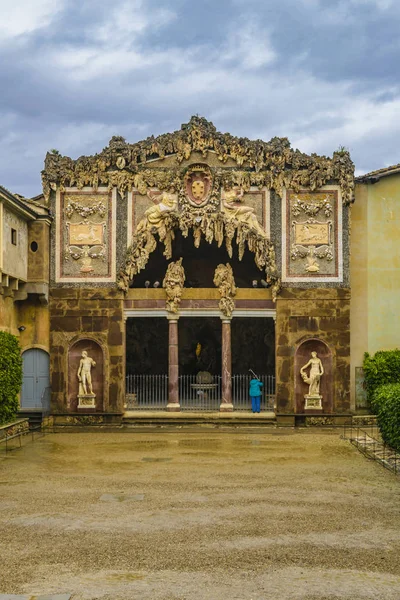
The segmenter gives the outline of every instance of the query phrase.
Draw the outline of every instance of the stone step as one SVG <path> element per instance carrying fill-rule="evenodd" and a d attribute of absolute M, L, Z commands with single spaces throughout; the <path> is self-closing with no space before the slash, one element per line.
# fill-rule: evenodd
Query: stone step
<path fill-rule="evenodd" d="M 18 418 L 22 418 L 29 419 L 29 425 L 30 429 L 39 427 L 42 423 L 42 411 L 26 410 L 21 410 L 19 411 L 18 412 Z"/>
<path fill-rule="evenodd" d="M 246 413 L 194 412 L 152 412 L 148 411 L 138 412 L 132 411 L 124 414 L 122 421 L 122 427 L 161 426 L 181 427 L 190 426 L 238 427 L 261 427 L 270 426 L 272 427 L 276 425 L 276 417 L 274 413 L 267 412 L 258 414 Z"/>

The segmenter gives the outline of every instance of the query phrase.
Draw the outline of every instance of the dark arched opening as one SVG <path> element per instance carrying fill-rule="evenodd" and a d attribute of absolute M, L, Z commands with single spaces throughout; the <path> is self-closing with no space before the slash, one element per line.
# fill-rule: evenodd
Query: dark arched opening
<path fill-rule="evenodd" d="M 150 255 L 145 269 L 134 277 L 131 287 L 136 288 L 144 287 L 147 280 L 152 288 L 155 282 L 159 282 L 160 287 L 169 263 L 182 257 L 186 276 L 185 287 L 198 288 L 214 288 L 213 278 L 216 267 L 220 264 L 229 262 L 232 267 L 237 287 L 242 288 L 249 288 L 253 286 L 253 280 L 258 281 L 258 286 L 265 274 L 258 269 L 254 261 L 254 254 L 246 248 L 242 260 L 238 259 L 238 248 L 236 242 L 232 242 L 233 254 L 230 259 L 224 243 L 220 248 L 215 240 L 210 245 L 203 237 L 198 249 L 195 246 L 192 232 L 185 238 L 180 230 L 176 230 L 174 240 L 172 244 L 172 256 L 170 261 L 163 256 L 164 245 L 158 241 L 157 247 Z"/>

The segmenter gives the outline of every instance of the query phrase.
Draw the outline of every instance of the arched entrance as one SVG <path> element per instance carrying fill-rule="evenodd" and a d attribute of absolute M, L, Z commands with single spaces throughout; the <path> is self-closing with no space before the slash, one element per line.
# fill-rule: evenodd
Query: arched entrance
<path fill-rule="evenodd" d="M 43 350 L 36 348 L 26 350 L 22 355 L 23 367 L 23 381 L 20 404 L 22 410 L 37 410 L 42 409 L 42 397 L 45 390 L 50 385 L 49 372 L 49 354 Z"/>
<path fill-rule="evenodd" d="M 243 202 L 244 190 L 236 186 L 215 196 L 210 204 L 204 207 L 186 197 L 190 191 L 156 193 L 155 205 L 148 208 L 137 226 L 118 279 L 118 287 L 127 294 L 126 318 L 167 318 L 168 328 L 159 343 L 141 344 L 143 339 L 153 339 L 161 335 L 161 327 L 151 336 L 144 323 L 135 326 L 127 322 L 127 341 L 139 349 L 134 360 L 130 360 L 130 350 L 127 346 L 127 393 L 132 399 L 126 403 L 138 406 L 157 396 L 164 402 L 165 380 L 169 380 L 167 410 L 208 410 L 214 408 L 227 412 L 248 404 L 248 382 L 251 368 L 256 368 L 260 376 L 274 381 L 274 375 L 268 375 L 267 368 L 273 368 L 273 362 L 267 360 L 269 342 L 274 339 L 274 327 L 258 320 L 270 317 L 275 308 L 273 304 L 280 287 L 279 273 L 276 267 L 274 245 L 258 220 L 253 207 Z M 144 373 L 145 358 L 159 369 L 168 356 L 168 373 Z M 238 319 L 253 317 L 258 323 L 235 323 L 233 343 L 231 331 L 232 321 Z M 161 393 L 154 393 L 154 386 L 158 381 L 162 387 Z M 155 360 L 162 348 L 168 348 L 160 360 Z M 135 336 L 132 330 L 141 328 L 144 334 Z M 265 390 L 271 388 L 268 399 L 275 394 L 271 386 L 265 385 Z M 232 356 L 238 371 L 232 373 Z M 138 288 L 147 288 L 147 292 L 138 295 Z M 246 361 L 241 357 L 244 346 L 247 354 Z M 204 176 L 204 189 L 208 180 Z"/>

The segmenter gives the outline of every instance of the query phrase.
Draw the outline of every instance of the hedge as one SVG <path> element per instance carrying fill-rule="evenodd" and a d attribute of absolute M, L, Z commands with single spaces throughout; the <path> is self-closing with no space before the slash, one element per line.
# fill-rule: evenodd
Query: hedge
<path fill-rule="evenodd" d="M 22 383 L 22 365 L 21 350 L 17 337 L 4 331 L 0 331 L 0 424 L 6 423 L 12 420 L 15 416 L 19 408 L 18 396 Z"/>
<path fill-rule="evenodd" d="M 400 383 L 388 383 L 390 384 L 381 385 L 375 388 L 371 404 L 372 409 L 377 416 L 378 423 L 383 440 L 392 448 L 400 452 Z"/>
<path fill-rule="evenodd" d="M 363 366 L 368 397 L 369 402 L 372 405 L 375 390 L 381 385 L 400 382 L 400 350 L 396 349 L 391 351 L 377 351 L 374 356 L 371 356 L 365 352 Z"/>

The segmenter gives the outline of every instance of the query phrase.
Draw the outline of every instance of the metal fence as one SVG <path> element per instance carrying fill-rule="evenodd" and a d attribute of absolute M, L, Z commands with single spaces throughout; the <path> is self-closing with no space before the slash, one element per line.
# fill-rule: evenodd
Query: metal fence
<path fill-rule="evenodd" d="M 213 376 L 213 382 L 209 384 L 205 384 L 197 383 L 197 375 L 183 375 L 179 377 L 179 399 L 181 410 L 186 411 L 218 411 L 221 403 L 221 376 Z"/>
<path fill-rule="evenodd" d="M 375 460 L 381 464 L 386 468 L 397 474 L 400 474 L 400 453 L 389 447 L 382 439 L 377 425 L 358 426 L 353 424 L 344 426 L 343 438 L 350 441 L 354 446 L 368 458 Z"/>
<path fill-rule="evenodd" d="M 127 410 L 165 410 L 168 400 L 168 376 L 164 374 L 156 375 L 134 375 L 126 375 L 126 406 Z"/>
<path fill-rule="evenodd" d="M 244 411 L 251 411 L 251 402 L 249 394 L 249 387 L 252 376 L 248 374 L 232 375 L 232 402 L 235 410 Z M 271 375 L 258 375 L 259 378 L 263 384 L 261 402 L 261 411 L 271 412 L 275 412 L 275 377 Z"/>
<path fill-rule="evenodd" d="M 168 376 L 164 374 L 158 375 L 137 375 L 127 374 L 126 379 L 126 410 L 165 410 L 168 402 Z M 219 411 L 222 397 L 221 375 L 213 376 L 213 382 L 209 384 L 198 384 L 196 375 L 180 375 L 179 380 L 179 403 L 182 411 Z M 234 410 L 243 411 L 251 411 L 251 403 L 249 392 L 250 375 L 232 375 L 232 401 Z M 275 412 L 275 377 L 270 375 L 260 375 L 259 377 L 263 384 L 261 407 L 261 411 Z"/>

